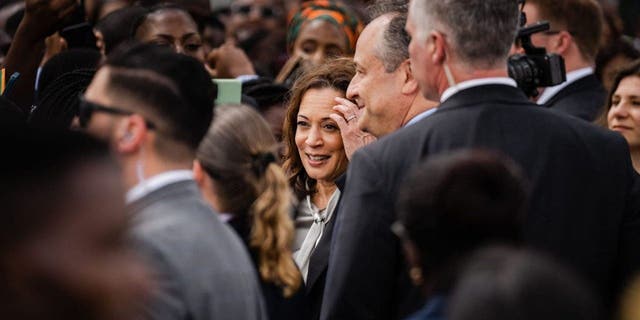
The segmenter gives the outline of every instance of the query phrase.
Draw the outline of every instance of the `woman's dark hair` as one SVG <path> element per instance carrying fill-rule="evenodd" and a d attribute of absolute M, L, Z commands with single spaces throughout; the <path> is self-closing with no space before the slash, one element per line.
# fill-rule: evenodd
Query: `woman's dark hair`
<path fill-rule="evenodd" d="M 345 94 L 351 80 L 355 74 L 355 65 L 348 59 L 343 58 L 333 60 L 311 69 L 305 73 L 294 83 L 289 100 L 283 130 L 283 140 L 286 145 L 286 152 L 284 158 L 284 168 L 287 173 L 289 181 L 297 197 L 301 199 L 310 194 L 315 192 L 316 181 L 308 176 L 302 164 L 296 143 L 295 138 L 297 127 L 297 118 L 301 102 L 306 92 L 311 89 L 319 89 L 330 88 Z M 344 172 L 337 172 L 336 178 Z"/>
<path fill-rule="evenodd" d="M 91 49 L 71 49 L 71 50 L 55 55 L 43 65 L 38 80 L 37 85 L 38 95 L 37 93 L 36 102 L 40 100 L 44 92 L 51 83 L 59 77 L 77 70 L 84 70 L 97 69 L 102 57 L 99 51 Z"/>
<path fill-rule="evenodd" d="M 450 296 L 445 317 L 450 320 L 540 320 L 603 320 L 601 304 L 590 288 L 569 269 L 541 255 L 505 247 L 489 247 L 474 254 L 463 272 Z"/>
<path fill-rule="evenodd" d="M 277 144 L 266 121 L 254 110 L 246 106 L 225 105 L 215 108 L 215 119 L 198 149 L 197 158 L 203 168 L 213 180 L 222 212 L 229 212 L 250 226 L 248 245 L 256 253 L 258 269 L 261 278 L 266 282 L 270 282 L 282 287 L 286 297 L 293 295 L 301 285 L 302 278 L 292 258 L 291 245 L 294 233 L 293 224 L 289 215 L 291 210 L 292 198 L 285 175 L 276 160 Z"/>
<path fill-rule="evenodd" d="M 399 193 L 397 209 L 400 224 L 406 232 L 406 237 L 418 248 L 424 280 L 431 281 L 436 291 L 447 289 L 450 273 L 455 273 L 453 266 L 468 253 L 485 244 L 498 243 L 514 244 L 520 242 L 527 196 L 523 178 L 517 166 L 507 158 L 491 151 L 471 150 L 435 156 L 420 164 L 409 174 Z M 436 279 L 443 283 L 433 283 Z"/>
<path fill-rule="evenodd" d="M 29 123 L 31 127 L 50 128 L 57 128 L 61 129 L 70 128 L 74 117 L 78 115 L 79 105 L 79 95 L 86 90 L 96 72 L 96 69 L 80 69 L 64 74 L 48 84 L 45 90 L 39 94 L 39 100 L 29 117 Z"/>
<path fill-rule="evenodd" d="M 123 8 L 113 11 L 98 21 L 95 28 L 102 33 L 104 45 L 105 53 L 107 56 L 115 47 L 132 39 L 131 33 L 133 32 L 134 24 L 138 22 L 140 18 L 147 13 L 147 9 L 139 6 L 132 6 Z"/>
<path fill-rule="evenodd" d="M 608 95 L 605 107 L 600 115 L 596 120 L 596 123 L 604 127 L 608 127 L 607 115 L 612 106 L 612 99 L 621 81 L 625 78 L 631 76 L 636 76 L 640 77 L 640 59 L 634 61 L 625 67 L 619 70 L 615 77 L 610 91 Z"/>
<path fill-rule="evenodd" d="M 636 49 L 630 43 L 625 40 L 620 39 L 613 42 L 611 45 L 601 49 L 596 57 L 596 64 L 595 73 L 598 78 L 602 83 L 604 75 L 603 73 L 606 66 L 615 58 L 619 56 L 625 57 L 631 60 L 635 60 L 640 58 L 640 52 Z"/>

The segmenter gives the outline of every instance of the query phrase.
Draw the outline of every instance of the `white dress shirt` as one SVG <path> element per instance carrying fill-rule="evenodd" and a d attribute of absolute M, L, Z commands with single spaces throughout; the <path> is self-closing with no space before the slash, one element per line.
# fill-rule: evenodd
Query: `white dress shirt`
<path fill-rule="evenodd" d="M 460 91 L 474 87 L 486 85 L 496 84 L 512 86 L 513 87 L 517 87 L 517 83 L 512 78 L 504 77 L 489 77 L 487 78 L 483 78 L 475 79 L 464 81 L 459 83 L 454 86 L 448 88 L 441 94 L 440 102 L 443 103 L 456 93 Z"/>
<path fill-rule="evenodd" d="M 193 180 L 193 173 L 189 170 L 173 170 L 158 174 L 140 182 L 126 193 L 126 203 L 130 204 L 142 198 L 150 193 L 170 184 L 183 181 Z"/>
<path fill-rule="evenodd" d="M 590 75 L 594 73 L 593 67 L 587 67 L 583 68 L 566 73 L 566 81 L 558 85 L 552 87 L 548 87 L 544 89 L 536 101 L 537 105 L 543 105 L 553 98 L 556 94 L 569 85 L 574 82 L 580 79 Z"/>

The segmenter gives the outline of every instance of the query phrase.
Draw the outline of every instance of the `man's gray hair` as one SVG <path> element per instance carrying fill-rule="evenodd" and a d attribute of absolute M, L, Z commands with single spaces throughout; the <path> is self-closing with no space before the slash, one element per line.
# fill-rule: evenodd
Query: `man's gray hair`
<path fill-rule="evenodd" d="M 409 58 L 408 48 L 411 39 L 405 28 L 407 17 L 406 13 L 391 13 L 392 17 L 385 29 L 381 38 L 382 40 L 377 47 L 377 56 L 382 62 L 385 68 L 385 71 L 390 73 L 396 71 L 401 64 Z"/>
<path fill-rule="evenodd" d="M 417 36 L 425 40 L 427 35 L 431 30 L 435 29 L 447 35 L 448 42 L 463 64 L 478 68 L 490 68 L 505 65 L 509 51 L 515 39 L 519 23 L 519 8 L 516 0 L 413 0 L 411 6 L 412 21 L 414 22 Z"/>

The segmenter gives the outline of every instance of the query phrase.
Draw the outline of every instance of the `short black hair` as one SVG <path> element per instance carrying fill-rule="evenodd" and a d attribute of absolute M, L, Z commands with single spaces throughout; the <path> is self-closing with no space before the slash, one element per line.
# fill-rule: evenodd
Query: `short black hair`
<path fill-rule="evenodd" d="M 475 253 L 470 259 L 450 296 L 446 318 L 452 320 L 536 320 L 540 319 L 551 320 L 602 320 L 602 306 L 590 288 L 570 269 L 545 256 L 531 252 L 505 247 L 488 247 Z"/>
<path fill-rule="evenodd" d="M 192 57 L 176 53 L 168 48 L 152 44 L 131 43 L 118 49 L 108 58 L 105 65 L 116 68 L 151 71 L 169 79 L 177 88 L 182 99 L 185 103 L 183 108 L 173 108 L 171 113 L 175 113 L 171 120 L 177 132 L 185 135 L 185 140 L 191 148 L 195 151 L 207 131 L 213 116 L 214 100 L 217 94 L 217 88 L 202 63 Z"/>
<path fill-rule="evenodd" d="M 399 221 L 406 231 L 408 237 L 418 249 L 425 278 L 439 277 L 441 272 L 447 273 L 446 268 L 483 244 L 498 243 L 516 244 L 520 242 L 527 195 L 523 178 L 515 164 L 507 158 L 491 151 L 475 150 L 468 150 L 434 156 L 416 166 L 400 190 L 398 201 L 398 209 Z"/>

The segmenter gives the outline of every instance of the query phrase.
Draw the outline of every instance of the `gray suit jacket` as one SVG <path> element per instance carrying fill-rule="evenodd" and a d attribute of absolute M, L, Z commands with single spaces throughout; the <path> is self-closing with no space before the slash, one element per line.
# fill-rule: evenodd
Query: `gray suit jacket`
<path fill-rule="evenodd" d="M 203 202 L 196 185 L 193 181 L 184 181 L 168 185 L 147 195 L 130 206 L 133 216 L 133 236 L 139 252 L 146 258 L 153 270 L 157 286 L 153 299 L 148 308 L 148 319 L 191 319 L 195 320 L 216 319 L 268 319 L 256 272 L 244 245 L 232 230 L 220 221 L 213 210 Z"/>

